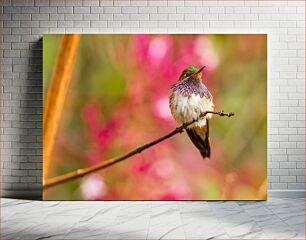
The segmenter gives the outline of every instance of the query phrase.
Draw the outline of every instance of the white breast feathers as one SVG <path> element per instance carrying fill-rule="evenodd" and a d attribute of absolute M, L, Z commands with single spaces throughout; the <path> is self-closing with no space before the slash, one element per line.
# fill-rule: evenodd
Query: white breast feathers
<path fill-rule="evenodd" d="M 213 111 L 213 107 L 214 107 L 213 101 L 207 98 L 203 97 L 201 99 L 200 95 L 196 94 L 192 94 L 189 96 L 185 96 L 179 93 L 173 93 L 170 98 L 170 107 L 172 114 L 176 121 L 180 123 L 187 123 L 199 118 L 200 114 L 204 113 L 206 111 Z M 189 126 L 189 128 L 195 126 L 201 127 L 206 125 L 206 118 L 208 119 L 211 118 L 212 114 L 207 114 L 205 118 L 202 119 Z"/>

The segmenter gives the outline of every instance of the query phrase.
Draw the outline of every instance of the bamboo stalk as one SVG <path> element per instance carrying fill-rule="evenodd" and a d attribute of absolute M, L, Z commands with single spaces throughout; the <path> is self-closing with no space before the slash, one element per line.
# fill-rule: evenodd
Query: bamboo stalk
<path fill-rule="evenodd" d="M 47 95 L 44 107 L 43 118 L 43 175 L 45 180 L 48 176 L 48 171 L 50 167 L 50 158 L 54 144 L 55 139 L 58 128 L 59 121 L 61 116 L 64 104 L 65 98 L 71 77 L 76 56 L 77 49 L 80 37 L 80 35 L 76 34 L 68 34 L 64 35 L 61 41 L 60 49 L 58 54 L 55 67 L 49 89 Z"/>
<path fill-rule="evenodd" d="M 161 137 L 139 147 L 121 156 L 110 159 L 102 162 L 94 166 L 81 169 L 59 176 L 48 179 L 44 181 L 43 186 L 44 190 L 50 187 L 69 181 L 83 176 L 88 174 L 108 167 L 122 161 L 142 152 L 143 151 L 169 138 L 179 133 L 182 133 L 184 129 L 185 129 L 190 125 L 194 123 L 202 118 L 208 114 L 215 114 L 221 116 L 225 116 L 229 117 L 234 116 L 234 113 L 225 113 L 222 111 L 218 112 L 210 111 L 205 111 L 199 118 L 187 123 L 186 123 L 175 129 L 169 133 Z"/>

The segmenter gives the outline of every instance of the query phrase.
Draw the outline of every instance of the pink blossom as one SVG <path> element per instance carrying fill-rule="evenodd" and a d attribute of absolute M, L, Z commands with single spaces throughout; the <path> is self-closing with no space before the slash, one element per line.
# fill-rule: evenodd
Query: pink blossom
<path fill-rule="evenodd" d="M 114 116 L 111 121 L 105 122 L 102 120 L 100 107 L 98 103 L 94 101 L 91 101 L 85 105 L 82 112 L 83 118 L 87 131 L 84 132 L 88 135 L 85 136 L 89 138 L 91 144 L 88 146 L 90 147 L 85 154 L 88 165 L 92 165 L 96 164 L 101 161 L 112 142 L 113 138 L 115 138 L 114 132 L 117 125 L 117 120 Z"/>
<path fill-rule="evenodd" d="M 175 172 L 175 168 L 176 168 L 174 164 L 171 160 L 167 159 L 160 159 L 162 160 L 157 160 L 154 165 L 152 171 L 153 175 L 157 176 L 158 178 L 165 179 L 170 178 L 173 176 Z"/>
<path fill-rule="evenodd" d="M 84 120 L 87 124 L 90 129 L 92 130 L 97 129 L 98 125 L 99 112 L 99 106 L 97 102 L 89 102 L 84 106 L 82 114 Z"/>
<path fill-rule="evenodd" d="M 148 49 L 149 43 L 149 37 L 146 35 L 138 34 L 140 35 L 136 35 L 135 40 L 137 54 L 135 55 L 140 59 L 138 59 L 140 62 L 146 58 L 147 58 Z"/>
<path fill-rule="evenodd" d="M 96 173 L 92 173 L 94 174 L 89 175 L 86 179 L 82 181 L 81 186 L 81 192 L 85 199 L 90 200 L 99 200 L 103 198 L 106 195 L 107 191 L 106 186 L 104 182 L 102 177 L 98 174 Z"/>
<path fill-rule="evenodd" d="M 197 38 L 195 42 L 195 52 L 199 57 L 200 65 L 206 65 L 209 67 L 206 69 L 211 71 L 213 70 L 217 67 L 219 63 L 219 59 L 217 54 L 215 53 L 211 40 L 206 37 L 201 36 Z"/>
<path fill-rule="evenodd" d="M 148 55 L 150 60 L 153 64 L 159 64 L 163 59 L 166 55 L 168 51 L 170 44 L 169 40 L 167 38 L 158 36 L 152 39 L 149 45 L 148 51 Z"/>
<path fill-rule="evenodd" d="M 171 113 L 169 106 L 169 98 L 164 96 L 165 97 L 160 98 L 155 101 L 154 108 L 154 112 L 156 116 L 165 120 L 171 120 L 173 119 Z"/>
<path fill-rule="evenodd" d="M 94 102 L 89 102 L 91 103 L 86 104 L 84 108 L 83 109 L 83 117 L 87 127 L 89 128 L 90 137 L 91 137 L 95 140 L 100 143 L 101 146 L 105 146 L 106 144 L 110 142 L 110 141 L 113 136 L 113 132 L 117 125 L 116 122 L 118 122 L 114 118 L 110 121 L 105 123 L 102 120 L 100 116 L 101 114 L 100 109 L 98 104 Z"/>
<path fill-rule="evenodd" d="M 180 180 L 175 180 L 177 181 L 172 181 L 168 190 L 161 198 L 161 200 L 182 200 L 187 199 L 185 200 L 192 199 L 192 195 L 190 187 L 187 183 L 186 181 Z"/>

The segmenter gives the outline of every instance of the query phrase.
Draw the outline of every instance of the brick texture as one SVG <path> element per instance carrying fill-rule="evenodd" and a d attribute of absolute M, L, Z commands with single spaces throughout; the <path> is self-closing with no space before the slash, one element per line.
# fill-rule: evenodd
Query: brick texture
<path fill-rule="evenodd" d="M 24 197 L 41 197 L 42 178 L 42 43 L 41 38 L 43 33 L 124 33 L 149 32 L 172 33 L 178 32 L 199 33 L 268 33 L 269 38 L 268 51 L 269 72 L 268 77 L 268 161 L 269 190 L 303 190 L 305 186 L 305 41 L 305 1 L 191 1 L 123 0 L 75 0 L 5 0 L 1 2 L 2 22 L 1 51 L 2 61 L 1 76 L 2 80 L 1 93 L 1 180 L 2 196 L 15 196 L 22 192 Z"/>

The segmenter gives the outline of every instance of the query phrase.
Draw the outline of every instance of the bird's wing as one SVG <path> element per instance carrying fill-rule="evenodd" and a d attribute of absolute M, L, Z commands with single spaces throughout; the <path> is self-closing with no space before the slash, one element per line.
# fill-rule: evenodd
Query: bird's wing
<path fill-rule="evenodd" d="M 193 143 L 200 152 L 203 158 L 203 159 L 208 158 L 210 158 L 211 150 L 210 146 L 209 133 L 209 122 L 207 118 L 206 120 L 206 125 L 202 127 L 197 127 L 191 128 L 186 130 L 189 137 Z"/>

